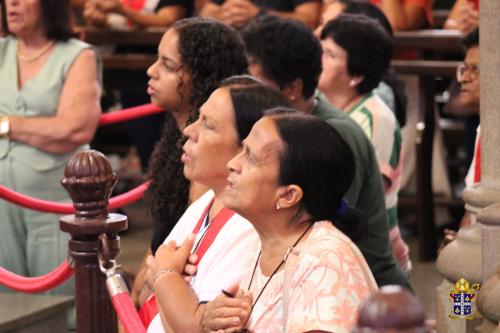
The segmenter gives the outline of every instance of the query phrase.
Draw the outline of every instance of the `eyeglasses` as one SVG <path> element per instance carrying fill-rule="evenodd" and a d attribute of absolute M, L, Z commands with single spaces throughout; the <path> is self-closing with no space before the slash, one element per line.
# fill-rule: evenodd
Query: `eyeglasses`
<path fill-rule="evenodd" d="M 457 68 L 457 73 L 456 71 L 457 79 L 461 83 L 463 79 L 466 72 L 468 72 L 469 76 L 470 79 L 473 80 L 477 79 L 479 75 L 480 71 L 480 69 L 479 64 L 475 65 L 470 65 L 466 63 L 461 63 Z"/>

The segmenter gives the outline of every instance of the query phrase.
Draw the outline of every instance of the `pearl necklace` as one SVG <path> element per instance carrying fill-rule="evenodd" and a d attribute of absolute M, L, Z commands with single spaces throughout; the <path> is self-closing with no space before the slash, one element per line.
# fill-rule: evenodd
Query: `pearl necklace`
<path fill-rule="evenodd" d="M 54 45 L 54 41 L 49 41 L 45 46 L 32 56 L 27 56 L 23 54 L 19 51 L 19 45 L 18 43 L 16 53 L 19 60 L 23 62 L 32 62 L 37 60 L 43 55 Z"/>

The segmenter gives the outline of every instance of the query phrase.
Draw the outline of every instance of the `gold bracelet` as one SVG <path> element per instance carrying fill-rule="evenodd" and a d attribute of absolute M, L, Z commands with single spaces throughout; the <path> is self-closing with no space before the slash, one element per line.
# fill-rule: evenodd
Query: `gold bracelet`
<path fill-rule="evenodd" d="M 173 269 L 169 268 L 167 269 L 163 269 L 157 272 L 153 277 L 153 288 L 158 278 L 167 273 L 175 273 L 177 272 Z"/>
<path fill-rule="evenodd" d="M 3 138 L 9 138 L 10 134 L 10 122 L 9 117 L 4 115 L 0 117 L 0 139 Z"/>

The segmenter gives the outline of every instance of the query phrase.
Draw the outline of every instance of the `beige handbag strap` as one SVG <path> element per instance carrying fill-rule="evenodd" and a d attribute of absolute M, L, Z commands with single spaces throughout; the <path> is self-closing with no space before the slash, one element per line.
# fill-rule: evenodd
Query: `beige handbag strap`
<path fill-rule="evenodd" d="M 290 248 L 287 253 L 285 257 L 284 277 L 283 294 L 282 298 L 283 308 L 284 332 L 287 332 L 288 313 L 288 309 L 290 302 L 290 290 L 292 289 L 292 285 L 293 277 L 295 273 L 297 268 L 297 264 L 300 252 L 295 249 Z"/>

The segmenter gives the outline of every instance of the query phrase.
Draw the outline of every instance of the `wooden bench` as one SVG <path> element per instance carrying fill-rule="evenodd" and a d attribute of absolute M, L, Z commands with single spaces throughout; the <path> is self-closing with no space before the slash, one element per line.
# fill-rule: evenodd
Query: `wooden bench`
<path fill-rule="evenodd" d="M 449 15 L 450 11 L 451 10 L 444 9 L 440 9 L 442 10 L 433 10 L 432 13 L 433 22 L 432 23 L 432 28 L 435 29 L 441 29 L 444 25 L 445 22 Z"/>
<path fill-rule="evenodd" d="M 153 55 L 145 54 L 104 54 L 101 56 L 103 61 L 103 66 L 105 70 L 143 70 L 145 71 L 156 61 L 157 57 Z"/>
<path fill-rule="evenodd" d="M 69 296 L 34 295 L 30 294 L 12 293 L 0 293 L 0 333 L 44 333 L 48 332 L 61 333 L 67 332 L 67 320 L 66 311 L 74 305 L 74 298 Z"/>
<path fill-rule="evenodd" d="M 412 205 L 416 207 L 419 256 L 421 260 L 431 260 L 436 257 L 437 249 L 437 235 L 435 225 L 434 208 L 437 203 L 444 205 L 464 205 L 460 200 L 446 200 L 442 198 L 435 200 L 432 189 L 432 159 L 435 121 L 434 82 L 435 77 L 449 77 L 455 75 L 456 69 L 460 62 L 450 61 L 415 60 L 394 60 L 391 65 L 392 70 L 397 74 L 416 75 L 419 80 L 419 92 L 420 104 L 417 125 L 417 133 L 415 145 L 416 150 L 416 198 L 409 199 L 400 197 L 400 205 Z"/>
<path fill-rule="evenodd" d="M 153 28 L 141 29 L 119 30 L 114 30 L 110 29 L 85 26 L 78 29 L 80 32 L 80 38 L 89 44 L 98 45 L 117 45 L 140 46 L 157 46 L 166 30 L 166 28 Z"/>
<path fill-rule="evenodd" d="M 81 40 L 93 45 L 100 46 L 104 45 L 117 46 L 121 45 L 138 47 L 142 46 L 157 47 L 167 28 L 152 28 L 142 29 L 116 30 L 86 26 L 78 28 Z M 103 63 L 103 67 L 105 71 L 112 70 L 142 70 L 146 71 L 149 66 L 154 63 L 157 57 L 153 54 L 133 53 L 100 53 Z"/>
<path fill-rule="evenodd" d="M 92 27 L 81 27 L 80 32 L 82 40 L 94 45 L 108 45 L 147 46 L 156 47 L 159 43 L 166 29 L 164 28 L 156 28 L 125 30 L 115 30 Z M 397 47 L 408 48 L 415 49 L 419 51 L 434 51 L 463 52 L 462 41 L 463 35 L 457 31 L 434 29 L 410 31 L 395 32 L 395 43 Z M 103 56 L 105 69 L 146 69 L 156 57 L 150 54 L 104 54 Z"/>
<path fill-rule="evenodd" d="M 408 31 L 402 31 L 394 33 L 395 43 L 396 47 L 415 49 L 419 51 L 443 51 L 457 53 L 463 52 L 462 40 L 463 36 L 461 32 L 453 30 L 431 29 L 426 30 Z"/>

